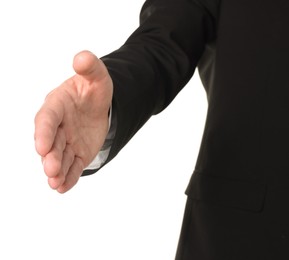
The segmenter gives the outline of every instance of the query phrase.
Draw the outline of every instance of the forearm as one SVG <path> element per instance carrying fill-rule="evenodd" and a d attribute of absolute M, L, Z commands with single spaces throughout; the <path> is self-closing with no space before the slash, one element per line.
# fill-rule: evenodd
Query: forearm
<path fill-rule="evenodd" d="M 132 137 L 145 123 L 151 116 L 160 112 L 168 105 L 186 84 L 192 76 L 206 44 L 215 38 L 215 19 L 213 14 L 200 4 L 189 0 L 153 0 L 145 2 L 140 15 L 140 26 L 129 38 L 121 48 L 102 58 L 112 78 L 114 87 L 113 104 L 113 110 L 117 119 L 117 127 L 112 145 L 109 151 L 109 155 L 106 163 L 111 160 Z"/>
<path fill-rule="evenodd" d="M 186 84 L 192 76 L 205 47 L 206 43 L 214 39 L 215 35 L 215 22 L 212 15 L 199 5 L 190 0 L 158 0 L 156 1 L 147 1 L 142 9 L 141 16 L 140 26 L 120 49 L 102 58 L 108 69 L 114 83 L 114 94 L 113 101 L 115 110 L 117 115 L 118 125 L 115 137 L 110 154 L 109 160 L 115 156 L 118 152 L 144 124 L 151 116 L 160 112 L 166 107 Z"/>

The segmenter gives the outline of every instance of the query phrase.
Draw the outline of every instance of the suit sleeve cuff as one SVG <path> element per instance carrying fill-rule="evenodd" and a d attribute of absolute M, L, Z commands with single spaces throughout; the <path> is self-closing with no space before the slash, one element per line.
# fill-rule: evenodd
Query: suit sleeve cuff
<path fill-rule="evenodd" d="M 112 109 L 112 105 L 110 108 L 109 119 L 109 130 L 104 143 L 101 149 L 94 159 L 84 170 L 84 175 L 86 175 L 85 172 L 87 172 L 92 171 L 90 170 L 96 171 L 104 165 L 109 155 L 110 151 L 113 141 L 116 131 L 116 122 L 115 115 L 113 115 Z"/>

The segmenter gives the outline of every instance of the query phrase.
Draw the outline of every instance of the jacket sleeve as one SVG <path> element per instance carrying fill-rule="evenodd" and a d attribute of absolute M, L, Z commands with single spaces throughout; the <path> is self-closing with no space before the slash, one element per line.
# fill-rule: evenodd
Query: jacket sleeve
<path fill-rule="evenodd" d="M 215 38 L 216 30 L 216 20 L 217 0 L 147 0 L 143 6 L 140 15 L 140 26 L 128 39 L 122 47 L 102 58 L 112 78 L 114 86 L 113 108 L 117 122 L 117 129 L 106 164 L 110 161 L 146 122 L 151 116 L 157 114 L 167 107 L 192 76 L 206 44 Z M 84 175 L 95 172 L 91 170 Z"/>

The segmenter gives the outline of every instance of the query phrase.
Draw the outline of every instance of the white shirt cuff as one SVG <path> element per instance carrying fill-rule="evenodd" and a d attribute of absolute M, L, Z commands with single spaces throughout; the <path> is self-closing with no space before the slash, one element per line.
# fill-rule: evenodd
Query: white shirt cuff
<path fill-rule="evenodd" d="M 84 170 L 95 170 L 100 168 L 106 161 L 109 155 L 113 139 L 115 135 L 116 129 L 115 119 L 114 121 L 112 118 L 112 106 L 110 107 L 109 120 L 109 130 L 105 141 L 101 149 L 94 159 Z"/>

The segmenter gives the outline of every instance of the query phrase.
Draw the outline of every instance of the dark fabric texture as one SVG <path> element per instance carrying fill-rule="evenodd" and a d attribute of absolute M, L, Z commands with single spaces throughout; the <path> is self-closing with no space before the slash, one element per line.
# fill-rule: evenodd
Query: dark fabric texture
<path fill-rule="evenodd" d="M 157 1 L 146 1 L 142 9 L 140 17 L 140 26 L 120 49 L 102 58 L 108 68 L 114 83 L 114 93 L 113 106 L 116 110 L 118 126 L 115 141 L 112 147 L 109 159 L 113 158 L 118 152 L 144 124 L 151 116 L 160 112 L 170 104 L 170 103 L 191 78 L 202 54 L 206 43 L 214 40 L 215 36 L 215 23 L 211 15 L 201 6 L 193 1 L 185 0 L 159 0 Z"/>
<path fill-rule="evenodd" d="M 208 97 L 208 113 L 202 142 L 194 173 L 186 191 L 188 202 L 176 260 L 277 259 L 288 259 L 289 241 L 288 225 L 289 185 L 289 49 L 289 0 L 220 0 L 147 0 L 144 5 L 140 17 L 140 26 L 121 48 L 102 58 L 108 68 L 114 83 L 114 93 L 113 104 L 117 119 L 117 130 L 108 161 L 110 161 L 145 123 L 149 118 L 165 109 L 191 78 L 197 66 Z"/>
<path fill-rule="evenodd" d="M 231 203 L 227 205 L 209 201 L 202 198 L 196 199 L 190 196 L 188 198 L 179 244 L 176 256 L 176 260 L 252 260 L 260 259 L 265 260 L 284 260 L 289 259 L 289 249 L 288 245 L 289 229 L 288 222 L 289 212 L 287 208 L 289 192 L 288 187 L 279 187 L 267 189 L 266 202 L 263 208 L 258 211 L 249 209 L 245 207 L 234 207 Z M 244 194 L 246 197 L 246 190 Z"/>

